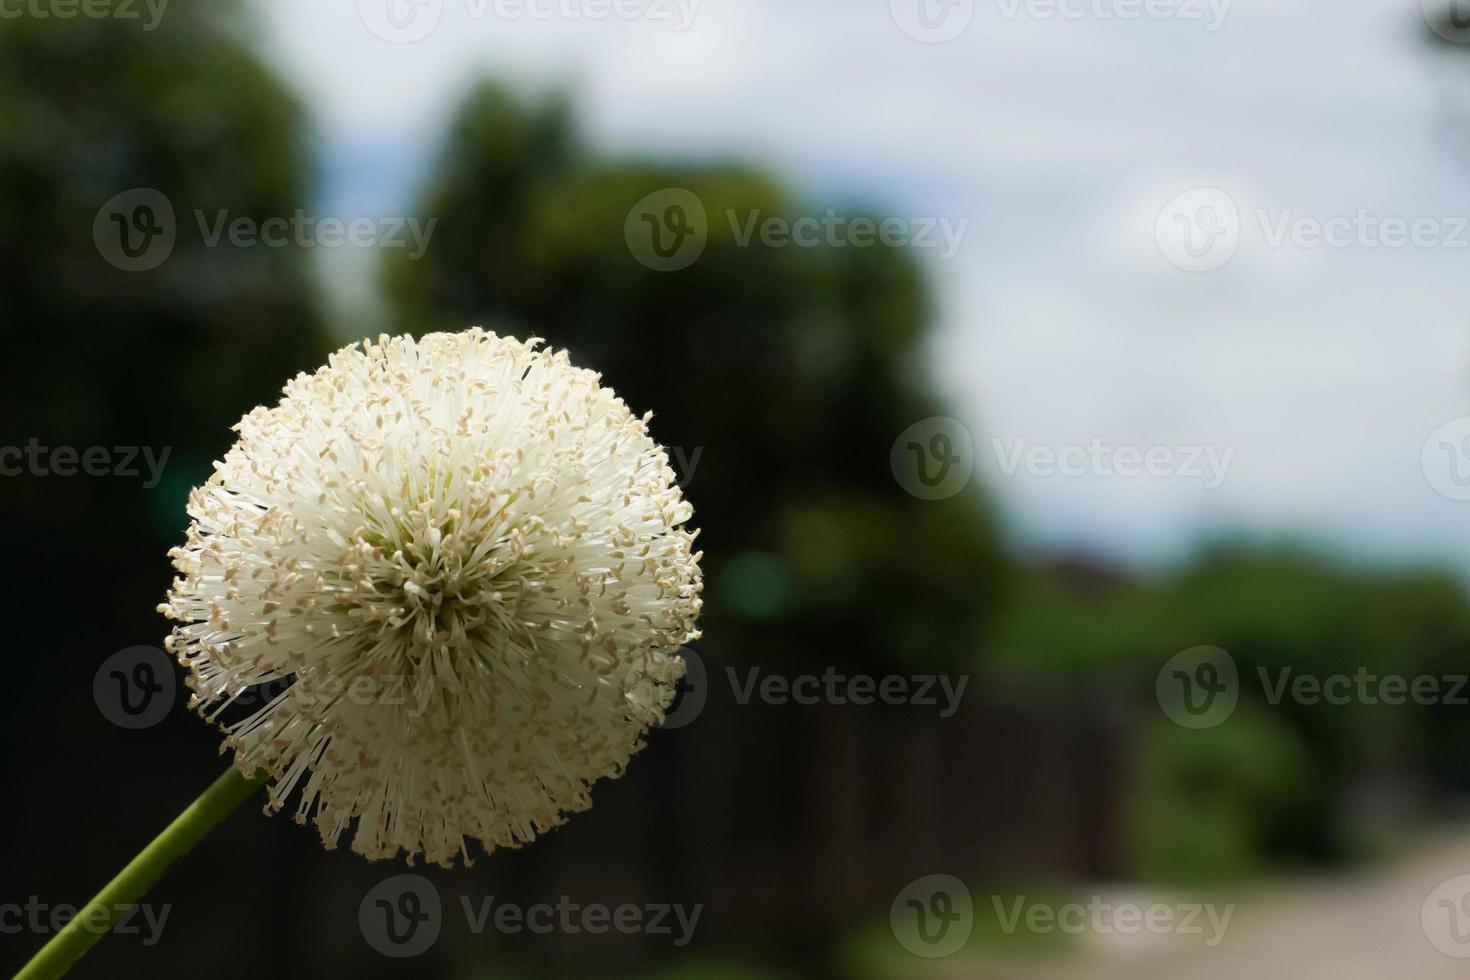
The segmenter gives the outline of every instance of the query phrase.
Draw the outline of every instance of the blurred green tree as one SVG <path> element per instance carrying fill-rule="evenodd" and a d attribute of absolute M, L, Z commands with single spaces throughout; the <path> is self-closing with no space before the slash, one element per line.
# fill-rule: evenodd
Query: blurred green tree
<path fill-rule="evenodd" d="M 929 290 L 917 264 L 898 247 L 832 245 L 774 247 L 741 237 L 751 218 L 826 214 L 791 196 L 771 177 L 744 166 L 614 162 L 596 159 L 577 143 L 565 100 L 526 103 L 487 83 L 471 93 L 458 116 L 418 209 L 440 223 L 424 257 L 389 256 L 385 274 L 397 328 L 418 332 L 480 324 L 522 335 L 541 335 L 595 369 L 637 410 L 658 409 L 653 428 L 686 483 L 708 551 L 706 634 L 748 651 L 777 648 L 787 657 L 805 650 L 812 661 L 857 663 L 941 667 L 969 664 L 982 626 L 999 602 L 1005 567 L 988 508 L 975 488 L 946 500 L 925 502 L 903 492 L 889 468 L 890 446 L 907 425 L 940 413 L 921 364 L 931 319 Z M 658 272 L 636 256 L 637 203 L 674 187 L 693 196 L 706 215 L 704 251 L 684 268 Z"/>
<path fill-rule="evenodd" d="M 0 27 L 0 322 L 6 343 L 0 399 L 0 447 L 38 449 L 34 468 L 7 454 L 0 480 L 7 550 L 0 586 L 6 596 L 31 598 L 30 614 L 11 617 L 6 640 L 17 651 L 7 681 L 13 745 L 45 745 L 9 753 L 10 777 L 18 785 L 45 787 L 45 805 L 14 808 L 8 832 L 27 843 L 6 858 L 14 887 L 56 900 L 89 896 L 103 872 L 158 830 L 159 814 L 181 804 L 219 768 L 213 734 L 180 709 L 152 728 L 129 732 L 111 723 L 89 696 L 99 665 L 122 647 L 161 643 L 167 626 L 154 610 L 171 576 L 166 549 L 182 540 L 185 496 L 234 439 L 229 427 L 254 405 L 272 401 L 288 376 L 319 364 L 329 343 L 301 248 L 210 246 L 197 229 L 195 211 L 254 219 L 289 216 L 312 203 L 305 118 L 293 99 L 248 49 L 236 0 L 173 0 L 162 6 L 89 0 L 85 5 L 8 5 Z M 233 969 L 260 974 L 296 940 L 291 927 L 208 861 L 181 872 L 185 894 L 207 896 L 211 914 L 176 952 L 222 944 L 247 921 L 274 941 L 231 953 Z M 304 887 L 306 842 L 284 834 L 268 849 L 264 838 L 235 837 L 224 847 L 245 867 L 274 866 L 272 886 L 290 893 Z M 94 967 L 116 977 L 170 974 L 187 969 L 181 960 L 159 960 L 160 950 L 115 945 Z M 103 451 L 106 469 L 83 472 L 77 460 L 88 449 Z M 17 941 L 8 952 L 13 970 L 31 950 Z M 163 470 L 149 472 L 137 447 L 147 447 Z"/>
<path fill-rule="evenodd" d="M 0 20 L 0 311 L 10 352 L 3 402 L 7 427 L 44 444 L 170 446 L 167 486 L 145 509 L 173 532 L 183 525 L 182 492 L 230 442 L 228 427 L 253 405 L 269 400 L 288 376 L 321 360 L 327 342 L 306 264 L 297 248 L 211 246 L 197 219 L 288 217 L 309 204 L 310 177 L 303 115 L 293 99 L 244 46 L 235 2 L 172 0 L 154 23 L 141 4 L 88 4 L 88 8 L 143 16 L 18 17 Z M 129 508 L 144 502 L 118 484 L 95 481 L 7 481 L 1 490 L 10 506 L 48 523 L 60 513 L 49 493 L 80 493 L 79 507 Z M 87 524 L 70 513 L 73 528 Z"/>

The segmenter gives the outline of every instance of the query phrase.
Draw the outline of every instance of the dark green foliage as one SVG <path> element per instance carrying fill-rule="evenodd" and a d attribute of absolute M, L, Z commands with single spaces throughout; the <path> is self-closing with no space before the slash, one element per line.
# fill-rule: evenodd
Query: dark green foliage
<path fill-rule="evenodd" d="M 306 263 L 298 249 L 206 247 L 194 212 L 266 219 L 309 206 L 309 172 L 302 114 L 291 97 L 236 37 L 233 3 L 174 0 L 152 32 L 130 19 L 18 19 L 0 20 L 0 288 L 0 320 L 8 351 L 3 413 L 9 431 L 55 445 L 165 444 L 173 449 L 170 479 L 207 476 L 207 462 L 229 444 L 228 428 L 249 406 L 269 400 L 288 376 L 319 362 L 327 346 Z M 106 201 L 132 188 L 153 188 L 173 205 L 176 245 L 157 268 L 129 273 L 108 264 L 93 239 L 94 220 Z M 182 527 L 181 497 L 175 491 L 173 526 Z"/>

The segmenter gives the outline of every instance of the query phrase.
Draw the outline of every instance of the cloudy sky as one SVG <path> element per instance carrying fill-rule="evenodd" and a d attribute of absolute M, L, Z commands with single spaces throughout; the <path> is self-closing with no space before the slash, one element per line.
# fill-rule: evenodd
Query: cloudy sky
<path fill-rule="evenodd" d="M 487 73 L 535 87 L 569 87 L 590 140 L 601 151 L 750 159 L 773 168 L 805 191 L 815 211 L 861 199 L 896 217 L 964 223 L 957 251 L 916 249 L 942 290 L 943 322 L 932 354 L 935 373 L 972 438 L 977 467 L 1022 544 L 1047 550 L 1090 549 L 1130 563 L 1168 562 L 1220 534 L 1304 536 L 1365 559 L 1443 559 L 1470 573 L 1470 499 L 1468 423 L 1452 424 L 1470 413 L 1470 277 L 1470 46 L 1432 48 L 1419 0 L 658 0 L 258 0 L 265 47 L 317 115 L 325 170 L 320 210 L 340 215 L 404 213 L 441 127 L 470 82 Z M 1155 475 L 1118 475 L 1152 447 Z M 1075 476 L 1045 466 L 1047 449 L 1085 471 Z"/>

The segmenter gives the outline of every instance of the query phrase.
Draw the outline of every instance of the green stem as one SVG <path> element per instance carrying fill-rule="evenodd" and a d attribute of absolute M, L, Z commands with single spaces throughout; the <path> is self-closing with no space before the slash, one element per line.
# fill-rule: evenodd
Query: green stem
<path fill-rule="evenodd" d="M 50 980 L 61 976 L 104 934 L 111 929 L 117 919 L 143 896 L 176 861 L 196 845 L 211 829 L 265 783 L 265 777 L 248 781 L 232 766 L 146 847 L 60 930 L 45 945 L 16 976 L 15 980 Z"/>

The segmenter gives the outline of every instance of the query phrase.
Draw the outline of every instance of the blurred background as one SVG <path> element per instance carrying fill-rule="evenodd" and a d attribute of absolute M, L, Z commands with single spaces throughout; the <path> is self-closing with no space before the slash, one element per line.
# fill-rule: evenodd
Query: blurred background
<path fill-rule="evenodd" d="M 324 852 L 312 831 L 246 805 L 156 888 L 132 932 L 105 936 L 75 976 L 848 978 L 1463 977 L 1470 951 L 1470 344 L 1463 285 L 1470 252 L 1470 10 L 1459 0 L 862 0 L 0 0 L 0 371 L 0 484 L 12 618 L 0 898 L 0 968 L 18 969 L 47 936 L 54 909 L 82 902 L 225 766 L 161 647 L 169 547 L 183 539 L 185 496 L 230 444 L 232 423 L 338 346 L 381 333 L 488 327 L 565 346 L 652 421 L 696 510 L 707 578 L 706 614 L 678 708 L 622 779 L 597 785 L 594 807 L 533 845 L 447 872 Z M 485 902 L 517 908 L 640 909 L 643 926 L 594 930 L 574 914 L 546 930 L 498 926 Z M 376 897 L 407 886 L 436 897 L 431 937 L 411 942 L 376 918 Z"/>

